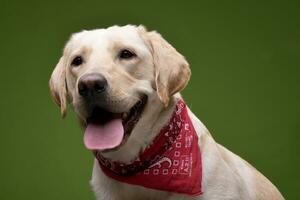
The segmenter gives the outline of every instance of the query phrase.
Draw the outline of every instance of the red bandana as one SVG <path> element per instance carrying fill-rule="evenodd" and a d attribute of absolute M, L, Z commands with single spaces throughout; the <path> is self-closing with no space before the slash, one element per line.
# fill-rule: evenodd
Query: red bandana
<path fill-rule="evenodd" d="M 179 193 L 196 196 L 202 194 L 201 186 L 202 176 L 202 172 L 201 155 L 198 143 L 198 138 L 188 114 L 186 106 L 183 100 L 179 100 L 176 105 L 174 112 L 168 124 L 162 129 L 160 133 L 149 147 L 142 152 L 136 160 L 129 164 L 112 161 L 102 156 L 99 151 L 94 151 L 94 154 L 98 160 L 103 172 L 109 177 L 118 181 L 130 184 L 142 186 L 148 188 L 171 192 Z"/>

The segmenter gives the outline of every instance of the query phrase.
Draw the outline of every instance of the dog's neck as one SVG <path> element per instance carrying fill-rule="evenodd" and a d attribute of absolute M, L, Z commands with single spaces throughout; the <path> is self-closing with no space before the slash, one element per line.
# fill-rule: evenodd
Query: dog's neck
<path fill-rule="evenodd" d="M 125 163 L 129 163 L 133 161 L 138 155 L 142 151 L 151 143 L 166 123 L 167 123 L 171 116 L 178 98 L 180 98 L 180 95 L 176 95 L 171 98 L 169 104 L 167 108 L 164 107 L 160 101 L 156 96 L 148 99 L 148 101 L 142 116 L 130 135 L 125 144 L 124 144 L 118 149 L 114 151 L 108 152 L 103 152 L 103 156 L 114 161 L 119 161 Z"/>

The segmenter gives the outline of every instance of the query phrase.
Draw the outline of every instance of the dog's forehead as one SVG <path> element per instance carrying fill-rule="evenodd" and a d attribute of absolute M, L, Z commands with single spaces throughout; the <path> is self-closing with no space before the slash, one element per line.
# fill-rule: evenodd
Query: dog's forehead
<path fill-rule="evenodd" d="M 86 47 L 95 49 L 95 48 L 99 49 L 106 48 L 112 44 L 117 43 L 123 43 L 124 45 L 128 44 L 138 46 L 145 46 L 145 44 L 139 34 L 137 30 L 137 27 L 133 26 L 125 26 L 121 27 L 117 26 L 113 26 L 105 29 L 98 29 L 86 31 L 86 30 L 73 34 L 69 43 L 69 46 L 72 46 L 72 49 L 78 49 L 76 48 Z"/>

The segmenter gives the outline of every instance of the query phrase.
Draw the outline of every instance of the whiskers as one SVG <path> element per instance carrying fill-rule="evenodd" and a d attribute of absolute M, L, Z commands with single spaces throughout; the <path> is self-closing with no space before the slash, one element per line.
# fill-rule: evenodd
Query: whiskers
<path fill-rule="evenodd" d="M 119 92 L 120 93 L 122 94 L 119 96 L 122 96 L 120 100 L 118 101 L 128 101 L 128 99 L 131 99 L 131 101 L 133 104 L 141 99 L 138 99 L 140 98 L 134 95 L 129 94 L 128 92 L 123 90 L 124 89 L 120 89 Z"/>

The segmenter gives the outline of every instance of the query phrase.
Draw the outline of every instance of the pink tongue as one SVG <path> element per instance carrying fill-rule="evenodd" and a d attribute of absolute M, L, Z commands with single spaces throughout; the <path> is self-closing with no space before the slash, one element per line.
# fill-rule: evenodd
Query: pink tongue
<path fill-rule="evenodd" d="M 114 119 L 104 124 L 90 123 L 88 124 L 85 130 L 84 137 L 84 143 L 87 149 L 92 150 L 101 150 L 110 149 L 116 147 L 121 144 L 123 138 L 124 132 L 122 121 L 121 119 Z"/>

